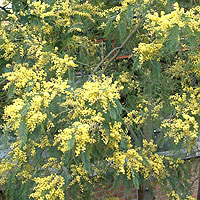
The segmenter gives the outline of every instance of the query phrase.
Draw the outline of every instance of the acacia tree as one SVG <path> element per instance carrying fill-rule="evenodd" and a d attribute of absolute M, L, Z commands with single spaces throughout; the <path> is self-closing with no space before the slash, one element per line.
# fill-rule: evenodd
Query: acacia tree
<path fill-rule="evenodd" d="M 187 176 L 180 177 L 180 169 L 184 169 L 184 155 L 175 152 L 183 148 L 191 153 L 196 150 L 196 145 L 198 141 L 200 103 L 199 72 L 199 60 L 200 56 L 198 48 L 200 33 L 200 7 L 193 1 L 183 4 L 184 8 L 180 7 L 178 2 L 163 0 L 150 1 L 144 0 L 103 1 L 99 0 L 70 0 L 19 1 L 13 0 L 12 9 L 8 12 L 4 10 L 5 18 L 0 20 L 9 22 L 0 24 L 0 57 L 3 88 L 1 92 L 4 96 L 6 92 L 2 122 L 3 133 L 5 141 L 9 140 L 11 151 L 0 163 L 0 185 L 6 185 L 8 199 L 62 199 L 75 198 L 89 199 L 93 195 L 92 191 L 98 186 L 105 186 L 111 183 L 115 188 L 119 184 L 124 184 L 128 188 L 133 184 L 138 190 L 141 185 L 149 187 L 155 181 L 162 185 L 167 183 L 169 187 L 169 199 L 190 199 L 190 186 L 187 181 L 182 182 Z M 167 149 L 174 153 L 163 154 Z"/>

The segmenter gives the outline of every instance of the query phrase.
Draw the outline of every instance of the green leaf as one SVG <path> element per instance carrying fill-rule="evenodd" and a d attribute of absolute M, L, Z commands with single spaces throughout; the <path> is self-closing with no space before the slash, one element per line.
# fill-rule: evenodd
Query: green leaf
<path fill-rule="evenodd" d="M 14 84 L 11 84 L 11 85 L 8 90 L 7 94 L 8 98 L 9 99 L 13 98 L 13 97 L 15 93 L 15 88 Z"/>
<path fill-rule="evenodd" d="M 131 192 L 131 188 L 132 184 L 130 180 L 129 181 L 125 175 L 124 181 L 125 191 L 126 195 L 130 194 Z"/>
<path fill-rule="evenodd" d="M 74 86 L 74 69 L 71 67 L 69 67 L 68 70 L 68 74 L 69 86 L 70 84 L 73 88 Z"/>
<path fill-rule="evenodd" d="M 63 161 L 64 161 L 64 165 L 68 166 L 67 165 L 69 164 L 70 160 L 72 157 L 72 150 L 68 150 L 70 151 L 65 152 L 62 157 Z"/>
<path fill-rule="evenodd" d="M 22 118 L 26 116 L 28 112 L 30 107 L 30 103 L 26 103 L 23 107 L 21 111 L 21 114 Z"/>
<path fill-rule="evenodd" d="M 155 81 L 157 85 L 159 82 L 157 81 L 160 81 L 161 73 L 161 66 L 160 62 L 156 61 L 158 60 L 153 60 L 152 63 L 153 67 L 152 68 L 152 72 L 154 83 Z"/>
<path fill-rule="evenodd" d="M 108 191 L 112 191 L 115 187 L 116 189 L 117 184 L 120 182 L 121 176 L 116 174 L 114 176 L 113 174 L 114 180 L 112 183 L 112 185 L 108 190 Z"/>
<path fill-rule="evenodd" d="M 73 135 L 71 139 L 67 141 L 67 144 L 68 150 L 71 150 L 74 145 L 75 141 L 75 136 Z"/>
<path fill-rule="evenodd" d="M 179 42 L 180 44 L 179 38 L 180 32 L 179 27 L 180 26 L 176 25 L 170 29 L 168 35 L 166 39 L 165 48 L 167 52 L 173 55 L 179 48 Z M 160 53 L 162 54 L 166 54 L 165 50 L 164 52 Z"/>
<path fill-rule="evenodd" d="M 4 150 L 7 149 L 8 143 L 8 130 L 6 130 L 5 132 L 4 130 L 3 139 L 3 148 Z"/>
<path fill-rule="evenodd" d="M 136 189 L 139 189 L 139 181 L 137 177 L 133 177 L 133 182 Z"/>
<path fill-rule="evenodd" d="M 27 142 L 28 131 L 26 122 L 24 118 L 23 117 L 19 127 L 18 132 L 19 137 L 22 142 L 22 143 L 24 146 Z"/>
<path fill-rule="evenodd" d="M 173 189 L 174 188 L 176 187 L 176 179 L 173 178 L 175 177 L 168 176 L 167 178 L 170 184 L 170 187 L 171 185 Z"/>
<path fill-rule="evenodd" d="M 119 100 L 117 99 L 113 100 L 115 101 L 117 108 L 116 106 L 117 112 L 120 116 L 122 113 L 123 108 Z"/>
<path fill-rule="evenodd" d="M 11 122 L 6 129 L 4 129 L 3 133 L 4 131 L 3 139 L 3 148 L 4 150 L 7 149 L 8 139 L 8 133 L 10 129 L 10 128 L 14 123 L 15 122 Z"/>
<path fill-rule="evenodd" d="M 113 20 L 111 17 L 107 23 L 107 25 L 105 29 L 104 37 L 107 38 L 108 38 L 108 37 L 111 32 L 113 24 Z"/>
<path fill-rule="evenodd" d="M 132 22 L 134 14 L 134 10 L 132 6 L 128 6 L 126 16 L 128 26 L 130 26 Z"/>
<path fill-rule="evenodd" d="M 109 110 L 111 119 L 116 120 L 117 118 L 117 113 L 116 109 L 113 105 L 113 104 L 110 103 L 109 106 Z"/>
<path fill-rule="evenodd" d="M 120 21 L 118 25 L 119 37 L 120 42 L 122 43 L 124 40 L 126 36 L 127 28 L 126 22 L 123 20 L 124 21 Z"/>
<path fill-rule="evenodd" d="M 134 60 L 132 67 L 133 72 L 134 71 L 138 70 L 139 66 L 139 57 L 137 56 Z"/>
<path fill-rule="evenodd" d="M 88 148 L 86 148 L 85 152 L 83 152 L 81 153 L 81 157 L 83 165 L 83 168 L 88 171 L 90 171 L 90 158 L 88 150 Z"/>

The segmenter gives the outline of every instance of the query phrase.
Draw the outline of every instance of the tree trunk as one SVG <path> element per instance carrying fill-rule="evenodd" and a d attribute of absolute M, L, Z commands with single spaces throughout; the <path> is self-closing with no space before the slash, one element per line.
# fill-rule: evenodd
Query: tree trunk
<path fill-rule="evenodd" d="M 143 185 L 143 200 L 154 200 L 155 199 L 153 193 L 153 189 L 151 185 L 150 186 L 150 181 L 146 181 Z"/>

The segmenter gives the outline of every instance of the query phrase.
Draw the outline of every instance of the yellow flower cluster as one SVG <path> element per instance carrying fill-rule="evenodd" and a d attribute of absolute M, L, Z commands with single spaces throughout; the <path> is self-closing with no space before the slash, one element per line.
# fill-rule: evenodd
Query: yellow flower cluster
<path fill-rule="evenodd" d="M 120 74 L 118 81 L 120 85 L 121 83 L 123 86 L 126 85 L 128 86 L 128 88 L 130 91 L 134 89 L 139 89 L 139 82 L 137 80 L 133 80 L 133 78 L 129 72 L 122 72 L 121 76 Z"/>
<path fill-rule="evenodd" d="M 28 138 L 28 143 L 27 143 L 23 146 L 23 150 L 27 152 L 31 152 L 30 153 L 31 156 L 35 156 L 36 152 L 36 145 L 35 145 L 33 140 L 29 139 Z"/>
<path fill-rule="evenodd" d="M 47 115 L 46 113 L 42 113 L 41 110 L 40 105 L 41 107 L 43 99 L 42 97 L 38 95 L 39 96 L 34 96 L 31 101 L 31 105 L 28 112 L 26 117 L 27 125 L 28 129 L 32 132 L 35 128 L 36 126 L 40 124 L 46 119 Z"/>
<path fill-rule="evenodd" d="M 99 102 L 102 108 L 106 111 L 108 110 L 108 106 L 109 102 L 114 104 L 115 105 L 114 99 L 119 99 L 120 97 L 119 91 L 124 88 L 118 88 L 118 84 L 117 81 L 113 83 L 112 82 L 112 77 L 107 77 L 104 75 L 102 75 L 102 79 L 95 77 L 93 77 L 93 81 L 88 81 L 84 84 L 82 89 L 78 89 L 76 90 L 77 96 L 79 96 L 83 102 L 89 102 L 91 106 L 92 105 Z"/>
<path fill-rule="evenodd" d="M 127 160 L 127 164 L 126 162 L 127 168 L 127 178 L 130 179 L 133 177 L 137 176 L 136 175 L 135 173 L 139 173 L 140 171 L 143 167 L 143 159 L 141 155 L 139 155 L 139 153 L 134 149 L 129 149 L 126 154 Z"/>
<path fill-rule="evenodd" d="M 199 68 L 200 58 L 200 49 L 199 52 L 195 55 L 190 55 L 191 62 L 194 64 L 193 67 L 192 73 L 193 71 L 199 78 L 200 76 L 200 72 L 198 66 Z"/>
<path fill-rule="evenodd" d="M 1 25 L 0 28 L 0 34 L 2 38 L 5 41 L 1 44 L 0 45 L 0 50 L 3 50 L 4 52 L 5 53 L 1 56 L 7 60 L 7 61 L 11 58 L 16 54 L 16 44 L 13 42 L 9 41 L 9 37 L 4 30 L 4 27 L 7 25 L 5 24 L 3 25 Z"/>
<path fill-rule="evenodd" d="M 178 194 L 173 190 L 168 196 L 170 199 L 171 200 L 180 200 L 180 198 Z"/>
<path fill-rule="evenodd" d="M 184 13 L 184 8 L 180 8 L 177 2 L 173 4 L 174 8 L 174 11 L 170 12 L 172 13 L 167 14 L 166 15 L 164 11 L 161 12 L 161 16 L 159 18 L 159 14 L 156 12 L 153 13 L 155 14 L 148 14 L 147 17 L 149 20 L 149 24 L 146 28 L 152 32 L 153 33 L 157 31 L 160 31 L 161 33 L 165 33 L 168 29 L 173 27 L 176 24 L 181 28 L 185 26 L 185 22 L 186 21 L 182 20 L 182 16 L 183 16 L 185 12 Z"/>
<path fill-rule="evenodd" d="M 10 105 L 5 107 L 4 111 L 4 115 L 3 118 L 6 122 L 7 120 L 7 126 L 11 125 L 10 126 L 10 129 L 13 130 L 14 130 L 18 129 L 20 125 L 21 115 L 20 111 L 21 111 L 24 105 L 24 101 L 21 99 L 18 98 L 13 101 L 13 104 Z"/>
<path fill-rule="evenodd" d="M 39 139 L 41 140 L 37 142 L 33 141 L 32 140 L 33 146 L 38 147 L 42 149 L 46 148 L 44 147 L 48 147 L 52 146 L 50 142 L 49 143 L 48 135 L 45 135 L 41 137 L 43 138 Z"/>
<path fill-rule="evenodd" d="M 52 169 L 56 169 L 60 170 L 63 163 L 62 162 L 58 162 L 58 159 L 54 157 L 50 157 L 50 159 L 49 157 L 47 163 L 42 166 L 43 169 L 48 168 Z"/>
<path fill-rule="evenodd" d="M 79 156 L 80 153 L 85 151 L 86 149 L 86 145 L 89 144 L 95 143 L 95 139 L 93 139 L 90 135 L 90 126 L 87 124 L 83 124 L 79 122 L 74 122 L 72 126 L 72 128 L 68 128 L 59 131 L 60 133 L 54 136 L 54 146 L 55 146 L 59 143 L 58 147 L 63 153 L 69 150 L 69 148 L 67 144 L 68 141 L 73 139 L 74 136 L 74 143 L 72 140 L 72 143 L 73 147 L 75 142 L 76 147 L 76 151 L 75 149 L 76 156 Z"/>
<path fill-rule="evenodd" d="M 180 8 L 178 3 L 177 2 L 173 4 L 174 9 L 175 10 L 168 14 L 165 14 L 164 10 L 163 12 L 162 10 L 159 17 L 159 14 L 156 12 L 152 13 L 154 14 L 149 13 L 147 16 L 148 19 L 145 28 L 149 31 L 150 31 L 152 35 L 155 33 L 156 33 L 165 37 L 167 36 L 167 30 L 177 25 L 181 28 L 185 27 L 186 25 L 190 27 L 192 31 L 199 31 L 199 27 L 200 23 L 199 21 L 200 11 L 200 6 L 197 6 L 187 11 L 184 10 L 184 8 Z M 189 20 L 185 20 L 186 17 Z"/>
<path fill-rule="evenodd" d="M 92 138 L 89 133 L 90 129 L 90 126 L 87 124 L 81 124 L 80 122 L 76 122 L 72 125 L 74 125 L 76 130 L 75 137 L 76 144 L 76 148 L 75 152 L 77 157 L 80 153 L 85 151 L 86 149 L 86 145 L 87 143 L 92 144 L 96 142 L 95 139 Z"/>
<path fill-rule="evenodd" d="M 85 170 L 84 169 L 81 163 L 80 165 L 76 166 L 78 165 L 71 165 L 71 169 L 72 173 L 71 175 L 72 179 L 71 183 L 68 185 L 67 189 L 69 188 L 76 183 L 78 183 L 80 187 L 82 193 L 84 190 L 82 182 L 81 184 L 82 180 L 81 182 L 82 178 L 85 182 L 91 183 L 90 179 L 87 177 L 89 176 L 87 171 Z"/>
<path fill-rule="evenodd" d="M 138 48 L 135 48 L 134 51 L 135 52 L 139 53 L 139 59 L 141 64 L 146 61 L 150 61 L 155 58 L 156 58 L 156 57 L 159 53 L 159 52 L 163 46 L 163 44 L 162 43 L 158 43 L 154 42 L 149 44 L 145 43 L 141 43 L 143 42 L 139 43 Z"/>
<path fill-rule="evenodd" d="M 59 199 L 60 200 L 64 200 L 64 190 L 63 192 L 64 178 L 61 176 L 52 174 L 46 177 L 38 177 L 33 179 L 36 183 L 37 184 L 33 189 L 34 192 L 28 197 L 33 198 L 37 200 L 55 200 Z"/>
<path fill-rule="evenodd" d="M 13 161 L 15 163 L 17 163 L 18 167 L 22 165 L 27 162 L 27 155 L 25 151 L 23 151 L 23 149 L 21 147 L 20 140 L 18 143 L 18 141 L 16 142 L 11 144 L 11 147 L 12 151 L 8 153 L 10 154 L 8 155 L 12 155 Z"/>
<path fill-rule="evenodd" d="M 33 9 L 31 9 L 30 13 L 33 15 L 37 15 L 42 17 L 43 18 L 44 18 L 43 14 L 44 16 L 44 12 L 49 6 L 49 5 L 43 2 L 43 3 L 40 1 L 34 1 L 36 2 L 32 2 L 31 5 L 32 7 L 33 5 Z"/>
<path fill-rule="evenodd" d="M 184 62 L 186 61 L 179 58 L 174 64 L 175 65 L 173 65 L 166 69 L 166 71 L 170 76 L 172 78 L 178 78 L 182 76 L 182 77 L 186 77 L 188 74 L 185 69 L 186 62 Z"/>
<path fill-rule="evenodd" d="M 0 165 L 0 185 L 4 185 L 6 182 L 7 174 L 9 174 L 9 173 L 13 168 L 14 167 L 16 166 L 8 160 L 4 159 L 2 159 Z"/>
<path fill-rule="evenodd" d="M 127 114 L 127 117 L 124 117 L 124 120 L 127 126 L 128 127 L 129 127 L 134 123 L 139 127 L 143 126 L 146 121 L 150 119 L 150 120 L 155 121 L 157 120 L 157 118 L 163 107 L 163 102 L 161 99 L 157 99 L 155 102 L 151 103 L 143 99 L 142 102 L 137 104 L 136 109 L 137 110 L 133 110 Z"/>
<path fill-rule="evenodd" d="M 112 127 L 111 123 L 109 124 L 110 128 L 110 136 L 112 141 L 109 141 L 113 144 L 110 146 L 114 146 L 117 150 L 118 148 L 118 144 L 121 140 L 123 132 L 123 129 L 121 128 L 122 124 L 121 122 L 115 122 L 113 126 Z"/>
<path fill-rule="evenodd" d="M 159 156 L 156 152 L 157 145 L 153 143 L 152 139 L 149 143 L 147 140 L 143 140 L 143 147 L 142 151 L 149 165 L 145 166 L 142 171 L 143 171 L 145 179 L 152 175 L 153 176 L 157 179 L 160 180 L 164 178 L 168 175 L 166 170 L 165 167 L 163 160 L 164 156 L 160 155 Z"/>
<path fill-rule="evenodd" d="M 69 57 L 67 54 L 63 57 L 65 58 L 59 58 L 56 54 L 52 54 L 51 57 L 51 61 L 53 64 L 53 65 L 50 69 L 50 71 L 56 70 L 56 74 L 58 78 L 61 77 L 65 72 L 66 74 L 67 69 L 70 67 L 77 67 L 77 66 L 74 62 L 72 57 Z"/>
<path fill-rule="evenodd" d="M 199 100 L 200 96 L 199 92 L 199 88 L 195 88 L 189 87 L 191 88 L 184 88 L 185 92 L 181 95 L 180 94 L 176 94 L 171 97 L 171 105 L 175 107 L 176 113 L 175 117 L 172 119 L 167 119 L 163 121 L 162 126 L 163 127 L 168 129 L 167 133 L 166 134 L 173 138 L 176 144 L 183 139 L 188 144 L 192 147 L 196 138 L 198 137 L 198 133 L 199 127 L 198 123 L 195 117 L 199 114 Z"/>
<path fill-rule="evenodd" d="M 142 152 L 144 157 L 141 156 L 139 152 L 140 148 L 135 149 L 131 148 L 126 151 L 128 152 L 122 152 L 118 151 L 114 152 L 113 157 L 111 157 L 107 158 L 107 161 L 111 163 L 112 167 L 117 170 L 118 175 L 119 173 L 126 174 L 127 178 L 130 179 L 137 176 L 137 174 L 140 174 L 144 176 L 144 178 L 148 178 L 149 176 L 153 176 L 159 180 L 163 179 L 167 176 L 167 172 L 165 168 L 165 166 L 163 162 L 163 156 L 161 156 L 156 153 L 155 154 L 156 149 L 156 145 L 152 143 L 154 142 L 153 141 L 147 142 L 145 139 L 143 142 L 143 148 Z M 146 162 L 143 161 L 145 157 Z M 147 161 L 148 163 L 147 165 L 146 163 Z"/>
<path fill-rule="evenodd" d="M 119 174 L 120 173 L 125 174 L 125 167 L 126 157 L 126 153 L 122 152 L 114 152 L 113 157 L 108 158 L 107 161 L 112 163 L 113 168 L 117 169 L 117 173 Z"/>
<path fill-rule="evenodd" d="M 12 129 L 18 129 L 20 122 L 21 118 L 20 112 L 25 104 L 24 102 L 27 100 L 27 97 L 32 97 L 30 104 L 29 109 L 26 116 L 26 120 L 29 131 L 33 131 L 37 125 L 41 124 L 46 118 L 46 114 L 41 107 L 47 107 L 54 98 L 58 93 L 58 95 L 62 93 L 67 94 L 66 89 L 70 87 L 67 85 L 67 81 L 62 79 L 62 75 L 67 71 L 68 67 L 75 67 L 73 60 L 66 55 L 64 59 L 56 57 L 52 53 L 52 59 L 48 61 L 45 57 L 45 61 L 46 62 L 42 63 L 44 59 L 44 54 L 41 55 L 35 65 L 31 68 L 27 63 L 21 64 L 14 64 L 14 71 L 3 74 L 3 77 L 6 77 L 9 81 L 3 89 L 6 89 L 14 84 L 16 91 L 15 89 L 16 94 L 21 95 L 21 93 L 24 100 L 20 99 L 16 99 L 11 105 L 6 107 L 5 111 L 4 118 L 7 122 L 7 126 L 12 123 Z M 45 80 L 47 75 L 44 71 L 44 64 L 52 61 L 53 65 L 52 70 L 54 69 L 56 70 L 57 80 L 52 78 L 49 82 Z"/>
<path fill-rule="evenodd" d="M 66 128 L 63 130 L 59 130 L 59 133 L 58 134 L 54 136 L 54 144 L 52 145 L 56 146 L 59 143 L 58 149 L 62 151 L 63 153 L 68 151 L 69 149 L 68 144 L 67 146 L 67 141 L 71 140 L 73 135 L 75 131 L 75 129 L 73 128 Z"/>
<path fill-rule="evenodd" d="M 174 160 L 174 159 L 169 157 L 165 157 L 165 161 L 166 159 L 169 163 L 169 167 L 170 169 L 174 169 L 179 167 L 179 165 L 184 164 L 184 160 L 183 160 L 179 158 Z"/>
<path fill-rule="evenodd" d="M 199 26 L 200 24 L 199 20 L 200 16 L 200 6 L 195 6 L 197 7 L 192 8 L 186 12 L 186 17 L 189 18 L 188 25 L 191 29 L 192 31 L 196 31 L 199 32 L 200 30 Z"/>
<path fill-rule="evenodd" d="M 181 198 L 174 190 L 169 194 L 168 195 L 169 199 L 172 200 L 181 200 Z M 191 196 L 186 196 L 188 197 L 184 198 L 184 200 L 194 200 L 196 199 Z"/>
<path fill-rule="evenodd" d="M 34 168 L 33 166 L 29 164 L 25 164 L 24 167 L 25 168 L 21 171 L 17 173 L 16 177 L 18 177 L 22 178 L 22 183 L 24 183 L 29 180 L 31 179 L 35 169 Z"/>

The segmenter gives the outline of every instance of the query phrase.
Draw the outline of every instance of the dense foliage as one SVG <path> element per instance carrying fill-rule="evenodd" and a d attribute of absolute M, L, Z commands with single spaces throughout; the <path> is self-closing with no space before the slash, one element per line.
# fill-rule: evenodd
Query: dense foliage
<path fill-rule="evenodd" d="M 63 0 L 23 1 L 13 0 L 11 11 L 2 10 L 0 30 L 1 98 L 2 112 L 2 134 L 4 138 L 4 147 L 8 141 L 12 151 L 0 162 L 0 184 L 6 186 L 8 199 L 25 199 L 51 200 L 72 198 L 86 199 L 93 198 L 93 190 L 98 186 L 111 184 L 115 187 L 124 183 L 128 191 L 131 184 L 138 189 L 142 185 L 149 185 L 156 182 L 163 184 L 168 183 L 169 187 L 164 188 L 171 199 L 190 199 L 190 183 L 181 179 L 188 178 L 183 159 L 186 154 L 182 154 L 177 150 L 184 149 L 191 153 L 196 151 L 199 134 L 200 114 L 200 87 L 199 83 L 200 73 L 200 54 L 198 49 L 200 41 L 200 8 L 198 1 L 184 1 L 177 2 L 165 0 L 102 0 Z M 184 177 L 179 175 L 185 173 Z"/>

